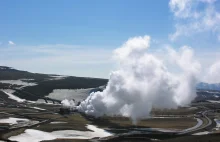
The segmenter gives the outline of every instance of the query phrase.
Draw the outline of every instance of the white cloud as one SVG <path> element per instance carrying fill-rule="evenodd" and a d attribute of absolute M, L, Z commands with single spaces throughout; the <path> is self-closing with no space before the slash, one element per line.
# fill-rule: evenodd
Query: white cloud
<path fill-rule="evenodd" d="M 196 97 L 195 86 L 197 82 L 197 77 L 200 67 L 199 63 L 194 59 L 194 55 L 192 49 L 188 47 L 184 47 L 177 51 L 170 48 L 168 52 L 166 51 L 164 55 L 167 53 L 173 62 L 173 65 L 179 67 L 180 71 L 178 75 L 173 73 L 162 58 L 158 58 L 153 54 L 149 53 L 150 41 L 150 36 L 144 36 L 142 37 L 137 37 L 131 38 L 119 48 L 116 49 L 113 56 L 115 57 L 117 63 L 120 62 L 119 69 L 111 73 L 110 78 L 105 90 L 102 92 L 96 92 L 91 94 L 86 100 L 82 102 L 78 108 L 81 111 L 89 115 L 99 116 L 106 115 L 114 116 L 115 115 L 120 115 L 132 118 L 133 122 L 135 122 L 140 119 L 148 117 L 152 108 L 175 108 L 178 106 L 183 106 L 188 104 Z"/>
<path fill-rule="evenodd" d="M 193 0 L 171 0 L 169 3 L 169 5 L 171 9 L 171 10 L 174 14 L 177 18 L 178 17 L 185 18 L 194 16 L 195 15 L 191 13 L 192 11 L 191 12 L 191 7 Z"/>
<path fill-rule="evenodd" d="M 14 45 L 16 44 L 12 41 L 8 41 L 8 45 Z"/>
<path fill-rule="evenodd" d="M 218 39 L 218 35 L 220 34 L 220 13 L 216 7 L 214 3 L 218 1 L 212 0 L 170 0 L 169 4 L 170 8 L 174 15 L 176 23 L 175 24 L 175 32 L 171 34 L 169 36 L 171 40 L 174 40 L 181 36 L 191 36 L 200 33 L 206 32 L 210 32 L 213 34 L 215 34 L 217 39 Z"/>
<path fill-rule="evenodd" d="M 210 83 L 220 83 L 220 61 L 218 61 L 216 62 L 209 67 L 207 72 L 205 76 L 204 77 L 203 81 Z"/>
<path fill-rule="evenodd" d="M 212 3 L 216 1 L 217 0 L 200 0 L 200 1 L 208 3 Z"/>
<path fill-rule="evenodd" d="M 218 39 L 220 42 L 220 35 L 218 35 Z"/>

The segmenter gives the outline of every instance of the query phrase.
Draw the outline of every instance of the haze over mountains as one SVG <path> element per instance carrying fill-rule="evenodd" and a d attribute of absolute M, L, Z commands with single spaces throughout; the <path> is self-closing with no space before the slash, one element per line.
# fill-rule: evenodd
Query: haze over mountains
<path fill-rule="evenodd" d="M 53 77 L 50 76 L 55 76 L 57 75 L 42 74 L 38 73 L 33 73 L 26 71 L 18 70 L 11 67 L 4 66 L 0 66 L 0 80 L 9 80 L 26 79 L 33 79 L 37 82 L 38 82 L 53 78 Z M 203 82 L 199 82 L 201 83 L 198 83 L 196 88 L 200 90 L 220 91 L 220 83 L 212 83 L 214 84 Z M 88 81 L 89 79 L 94 80 L 92 79 L 102 81 L 101 85 L 106 84 L 107 84 L 108 79 L 103 79 L 87 78 Z M 83 77 L 75 77 L 67 76 L 66 77 L 72 78 L 87 79 Z M 86 88 L 90 86 L 82 86 L 82 88 Z M 31 82 L 31 80 L 28 81 Z M 91 83 L 94 84 L 94 83 L 95 82 Z"/>
<path fill-rule="evenodd" d="M 203 82 L 201 82 L 197 84 L 197 89 L 204 90 L 209 90 L 216 91 L 220 91 L 220 83 L 215 83 L 211 84 Z"/>

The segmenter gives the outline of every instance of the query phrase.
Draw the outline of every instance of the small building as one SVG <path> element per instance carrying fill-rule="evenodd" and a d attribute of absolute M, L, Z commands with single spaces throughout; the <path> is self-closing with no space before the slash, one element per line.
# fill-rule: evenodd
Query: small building
<path fill-rule="evenodd" d="M 66 114 L 70 114 L 70 109 L 68 108 L 62 108 L 64 107 L 60 108 L 60 109 L 59 113 L 63 115 Z"/>

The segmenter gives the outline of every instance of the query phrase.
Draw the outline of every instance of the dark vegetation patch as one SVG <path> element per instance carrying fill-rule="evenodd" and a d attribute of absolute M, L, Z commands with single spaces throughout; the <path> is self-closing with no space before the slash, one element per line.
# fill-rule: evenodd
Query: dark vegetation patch
<path fill-rule="evenodd" d="M 177 137 L 178 138 L 164 140 L 161 142 L 220 142 L 220 135 L 218 134 L 208 134 L 210 135 L 206 135 L 194 136 L 193 135 L 191 136 Z"/>
<path fill-rule="evenodd" d="M 105 79 L 89 78 L 79 77 L 69 77 L 59 80 L 51 80 L 40 82 L 36 86 L 32 86 L 26 87 L 21 90 L 16 90 L 15 95 L 25 99 L 35 101 L 42 97 L 49 95 L 54 89 L 78 89 L 95 88 L 104 85 L 107 83 L 107 80 Z"/>
<path fill-rule="evenodd" d="M 167 115 L 180 115 L 184 116 L 188 115 L 186 116 L 192 115 L 199 111 L 203 111 L 202 110 L 201 108 L 190 108 L 184 107 L 180 107 L 176 109 L 152 109 L 151 111 L 151 115 L 162 115 L 160 116 Z"/>
<path fill-rule="evenodd" d="M 0 89 L 11 89 L 21 87 L 21 85 L 10 84 L 6 83 L 1 83 L 0 81 Z"/>
<path fill-rule="evenodd" d="M 7 133 L 0 133 L 0 139 L 9 141 L 10 142 L 8 139 L 8 138 L 12 136 L 16 136 L 22 133 L 24 133 L 25 129 L 26 128 L 22 128 L 20 129 L 16 129 L 18 130 L 11 131 Z"/>
<path fill-rule="evenodd" d="M 196 125 L 197 123 L 197 121 L 195 119 L 191 118 L 169 118 L 157 118 L 140 120 L 137 124 L 133 124 L 131 120 L 129 118 L 123 117 L 109 117 L 105 116 L 107 117 L 94 118 L 96 119 L 91 120 L 94 124 L 99 126 L 100 127 L 106 128 L 125 129 L 130 130 L 128 129 L 139 128 L 153 128 L 178 129 L 184 129 L 192 127 Z"/>
<path fill-rule="evenodd" d="M 39 125 L 41 126 L 33 128 L 35 129 L 48 132 L 56 131 L 61 130 L 75 130 L 84 131 L 88 131 L 87 127 L 85 126 L 91 122 L 88 121 L 83 117 L 79 114 L 77 113 L 70 115 L 62 116 L 56 117 L 58 116 L 52 116 L 55 114 L 47 115 L 39 115 L 38 117 L 44 118 L 47 119 L 52 119 L 53 122 L 67 122 L 65 123 L 60 123 L 54 124 L 48 123 L 43 125 Z"/>
<path fill-rule="evenodd" d="M 140 134 L 122 135 L 106 139 L 104 139 L 101 141 L 108 142 L 116 142 L 114 141 L 121 142 L 220 142 L 220 135 L 218 134 L 200 135 L 199 136 L 191 135 L 180 136 L 173 134 L 169 133 L 167 133 L 162 134 Z"/>
<path fill-rule="evenodd" d="M 32 73 L 26 71 L 22 71 L 10 68 L 11 67 L 4 67 L 5 69 L 0 69 L 0 80 L 11 80 L 26 79 L 35 79 L 37 81 L 42 81 L 46 78 L 50 78 L 50 76 L 46 74 Z M 2 68 L 2 66 L 0 66 L 1 68 Z"/>
<path fill-rule="evenodd" d="M 22 89 L 23 90 L 17 89 L 16 92 L 13 94 L 21 98 L 34 101 L 38 100 L 38 99 L 46 96 L 50 93 L 55 89 L 78 89 L 95 88 L 104 85 L 106 85 L 108 80 L 106 79 L 92 78 L 80 77 L 76 77 L 70 76 L 62 79 L 56 80 L 51 80 L 55 78 L 50 76 L 57 76 L 55 75 L 43 74 L 35 73 L 31 73 L 26 71 L 22 71 L 10 68 L 11 67 L 4 67 L 0 66 L 0 80 L 8 80 L 29 79 L 35 79 L 33 80 L 24 80 L 22 81 L 29 82 L 34 82 L 39 85 L 33 86 L 29 86 Z M 8 84 L 4 83 L 0 83 L 0 89 L 12 89 L 17 88 L 22 86 Z"/>
<path fill-rule="evenodd" d="M 1 91 L 0 92 L 0 102 L 5 103 L 10 103 L 8 104 L 12 103 L 16 103 L 17 105 L 17 102 L 16 101 L 9 98 L 8 99 L 8 95 Z"/>
<path fill-rule="evenodd" d="M 132 134 L 124 134 L 116 136 L 105 138 L 100 140 L 103 142 L 157 142 L 158 140 L 161 141 L 167 139 L 169 139 L 177 137 L 178 136 L 173 133 L 167 133 L 156 132 L 152 133 L 140 133 L 134 134 L 136 133 Z"/>

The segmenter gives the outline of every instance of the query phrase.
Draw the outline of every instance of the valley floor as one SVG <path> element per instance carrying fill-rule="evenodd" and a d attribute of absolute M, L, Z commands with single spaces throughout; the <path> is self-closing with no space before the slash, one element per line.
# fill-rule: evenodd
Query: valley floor
<path fill-rule="evenodd" d="M 66 141 L 83 142 L 92 140 L 99 141 L 129 141 L 133 142 L 138 141 L 157 141 L 172 142 L 193 141 L 197 139 L 201 141 L 211 140 L 211 142 L 220 141 L 219 130 L 219 124 L 220 114 L 218 109 L 212 109 L 213 104 L 209 103 L 195 103 L 192 107 L 180 108 L 176 110 L 152 110 L 150 119 L 140 120 L 136 125 L 132 124 L 131 119 L 117 116 L 113 117 L 109 117 L 105 116 L 100 118 L 89 117 L 77 112 L 74 112 L 70 114 L 62 115 L 59 113 L 60 105 L 49 104 L 24 101 L 25 102 L 18 102 L 12 99 L 8 98 L 7 94 L 1 91 L 1 95 L 4 100 L 0 104 L 0 139 L 7 141 L 14 140 L 23 142 L 32 140 L 32 142 L 43 141 L 53 141 L 57 142 L 62 141 Z M 198 135 L 200 134 L 207 134 L 205 135 Z"/>

